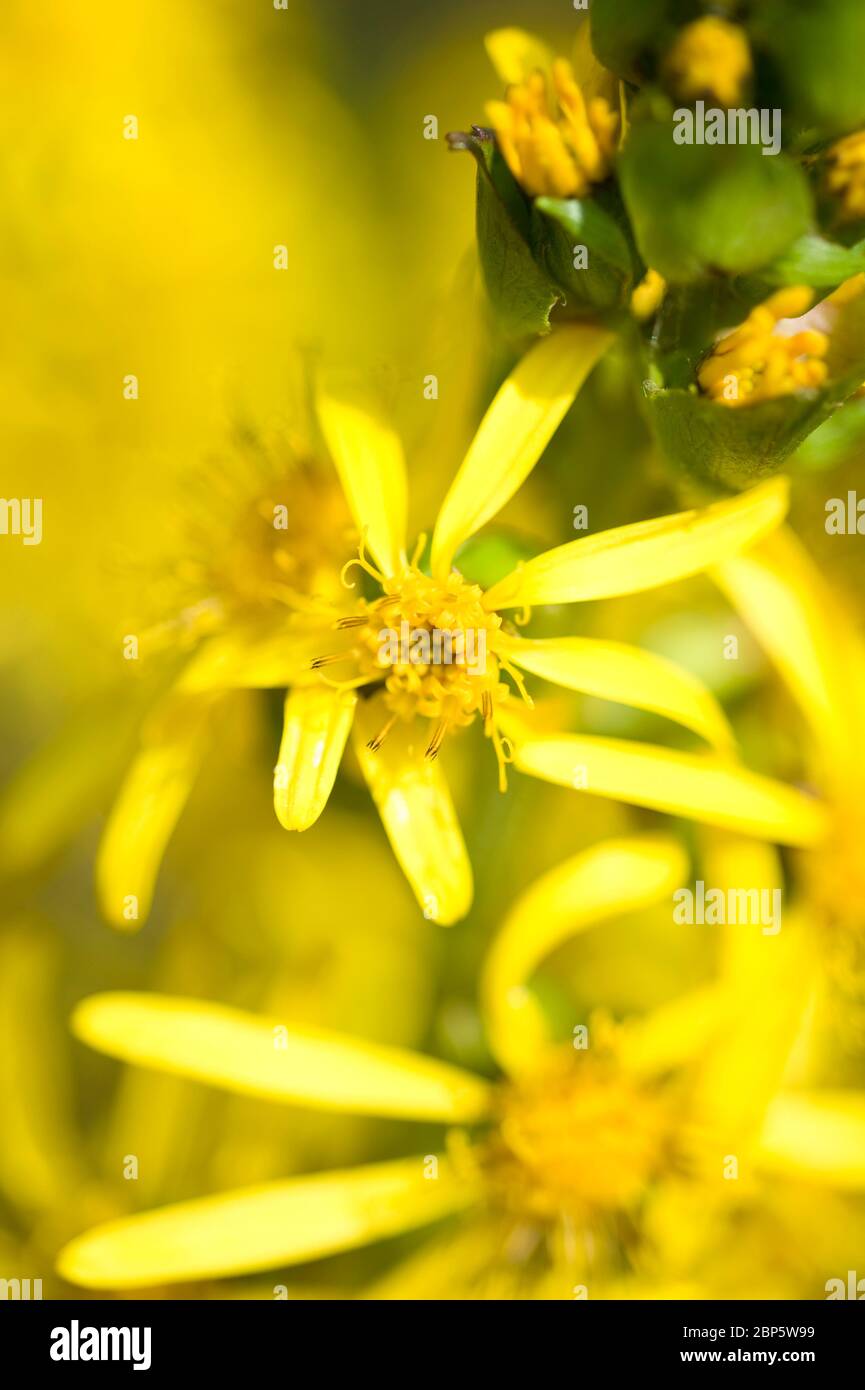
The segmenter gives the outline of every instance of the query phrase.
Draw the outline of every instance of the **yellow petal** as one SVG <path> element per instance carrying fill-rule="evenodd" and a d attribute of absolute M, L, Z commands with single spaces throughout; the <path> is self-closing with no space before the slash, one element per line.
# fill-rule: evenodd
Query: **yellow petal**
<path fill-rule="evenodd" d="M 521 897 L 490 946 L 483 972 L 481 990 L 491 1048 L 502 1066 L 513 1072 L 530 1065 L 548 1039 L 542 1013 L 525 986 L 541 961 L 565 941 L 600 921 L 641 908 L 672 894 L 687 872 L 687 859 L 675 840 L 660 836 L 608 841 L 580 854 L 545 875 Z"/>
<path fill-rule="evenodd" d="M 858 729 L 865 706 L 865 689 L 854 677 L 853 649 L 862 645 L 816 567 L 793 533 L 785 529 L 745 555 L 735 556 L 720 565 L 713 575 L 778 669 L 805 716 L 820 747 L 833 764 L 846 763 L 858 744 Z"/>
<path fill-rule="evenodd" d="M 787 1175 L 820 1181 L 848 1190 L 865 1189 L 865 1095 L 850 1090 L 818 1093 L 792 1092 L 779 1096 L 770 1104 L 760 1142 L 760 1159 L 763 1165 Z"/>
<path fill-rule="evenodd" d="M 297 687 L 286 696 L 284 711 L 284 725 L 277 765 L 274 772 L 274 805 L 279 822 L 288 830 L 305 830 L 316 821 L 325 807 L 333 786 L 353 719 L 357 697 L 352 691 L 340 691 L 323 684 Z"/>
<path fill-rule="evenodd" d="M 178 1204 L 108 1223 L 76 1238 L 60 1252 L 56 1268 L 67 1281 L 90 1288 L 122 1289 L 240 1274 L 303 1263 L 426 1225 L 470 1204 L 475 1196 L 469 1184 L 457 1180 L 443 1159 L 438 1160 L 438 1177 L 427 1177 L 430 1159 L 419 1156 L 347 1170 L 300 1177 Z"/>
<path fill-rule="evenodd" d="M 393 850 L 427 918 L 447 926 L 463 918 L 471 905 L 473 890 L 471 866 L 449 790 L 439 763 L 424 756 L 431 724 L 417 720 L 412 726 L 396 725 L 375 753 L 367 745 L 386 723 L 387 712 L 378 700 L 370 700 L 358 709 L 354 730 L 354 748 Z"/>
<path fill-rule="evenodd" d="M 505 87 L 523 82 L 535 71 L 540 70 L 546 74 L 551 70 L 553 58 L 551 50 L 540 40 L 526 31 L 515 27 L 493 30 L 485 36 L 485 47 L 498 77 Z"/>
<path fill-rule="evenodd" d="M 129 770 L 112 809 L 98 851 L 96 870 L 97 889 L 102 911 L 109 922 L 122 929 L 136 930 L 148 917 L 162 856 L 190 793 L 207 745 L 208 721 L 215 697 L 173 695 L 151 716 L 142 733 L 142 745 Z"/>
<path fill-rule="evenodd" d="M 623 1025 L 620 1037 L 620 1054 L 623 1065 L 633 1077 L 651 1077 L 684 1065 L 705 1049 L 718 1031 L 724 1017 L 722 993 L 713 985 L 689 993 L 655 1009 L 646 1017 L 629 1021 Z"/>
<path fill-rule="evenodd" d="M 231 688 L 277 688 L 286 686 L 309 673 L 314 658 L 332 650 L 335 635 L 325 623 L 318 627 L 277 627 L 272 622 L 265 624 L 233 624 L 230 629 L 207 640 L 194 655 L 179 680 L 178 689 L 188 693 Z"/>
<path fill-rule="evenodd" d="M 407 505 L 405 467 L 401 443 L 394 432 L 356 401 L 322 390 L 316 399 L 319 421 L 354 519 L 373 558 L 388 576 L 396 574 L 405 559 L 405 538 Z"/>
<path fill-rule="evenodd" d="M 722 979 L 732 988 L 741 988 L 755 976 L 760 980 L 766 967 L 767 955 L 772 949 L 771 938 L 781 930 L 786 916 L 786 906 L 783 901 L 783 874 L 779 853 L 773 845 L 719 830 L 711 830 L 704 833 L 702 844 L 702 875 L 706 883 L 725 892 L 761 893 L 760 904 L 766 907 L 777 922 L 762 923 L 768 930 L 729 930 L 722 933 L 719 958 Z"/>
<path fill-rule="evenodd" d="M 79 1039 L 122 1060 L 189 1077 L 237 1092 L 328 1110 L 443 1121 L 474 1121 L 488 1109 L 489 1087 L 468 1072 L 413 1053 L 315 1028 L 289 1026 L 274 1018 L 263 1018 L 207 1001 L 146 994 L 109 993 L 83 1000 L 74 1011 L 72 1026 Z"/>
<path fill-rule="evenodd" d="M 612 529 L 565 544 L 528 561 L 489 590 L 484 601 L 490 609 L 588 600 L 639 592 L 699 573 L 765 536 L 781 522 L 788 506 L 788 480 L 778 477 L 738 496 L 705 507 Z"/>
<path fill-rule="evenodd" d="M 721 1159 L 728 1153 L 744 1161 L 762 1129 L 768 1104 L 777 1091 L 798 1036 L 812 992 L 815 969 L 808 938 L 793 914 L 787 913 L 781 933 L 765 937 L 758 925 L 738 924 L 717 930 L 750 934 L 760 942 L 750 958 L 748 970 L 726 980 L 724 991 L 724 1024 L 713 1049 L 701 1068 L 692 1103 L 692 1117 L 698 1152 L 720 1172 Z"/>
<path fill-rule="evenodd" d="M 690 754 L 642 743 L 567 734 L 515 740 L 514 764 L 518 769 L 551 782 L 656 810 L 742 831 L 784 844 L 811 845 L 826 833 L 826 815 L 820 803 L 791 788 L 715 757 Z"/>
<path fill-rule="evenodd" d="M 506 379 L 486 413 L 442 505 L 433 535 L 431 560 L 434 575 L 446 577 L 456 549 L 506 504 L 533 469 L 590 371 L 613 339 L 607 331 L 592 325 L 571 325 L 535 342 Z"/>
<path fill-rule="evenodd" d="M 713 696 L 694 675 L 665 658 L 628 644 L 577 637 L 541 640 L 497 639 L 497 645 L 505 650 L 508 659 L 523 669 L 558 685 L 604 699 L 623 703 L 662 715 L 691 729 L 719 749 L 729 751 L 733 744 L 733 734 L 722 710 Z"/>

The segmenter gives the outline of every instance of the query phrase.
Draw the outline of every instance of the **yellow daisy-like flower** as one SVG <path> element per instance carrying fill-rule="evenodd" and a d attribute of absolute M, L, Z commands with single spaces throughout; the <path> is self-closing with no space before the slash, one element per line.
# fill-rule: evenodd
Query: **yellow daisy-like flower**
<path fill-rule="evenodd" d="M 840 201 L 840 222 L 849 222 L 865 218 L 865 131 L 857 131 L 833 144 L 827 152 L 827 169 L 825 177 L 825 185 L 828 192 Z"/>
<path fill-rule="evenodd" d="M 691 23 L 682 29 L 665 61 L 665 71 L 678 96 L 687 101 L 707 96 L 724 106 L 731 106 L 739 101 L 752 72 L 751 56 L 746 36 L 741 28 L 718 16 L 706 16 Z"/>
<path fill-rule="evenodd" d="M 581 197 L 609 177 L 620 130 L 620 115 L 607 95 L 585 91 L 568 59 L 552 56 L 542 43 L 519 29 L 493 31 L 487 38 L 487 49 L 501 79 L 507 84 L 506 100 L 487 102 L 486 111 L 503 155 L 515 179 L 529 196 Z"/>
<path fill-rule="evenodd" d="M 546 875 L 519 900 L 492 944 L 482 972 L 481 1001 L 490 1047 L 501 1071 L 493 1082 L 441 1061 L 319 1030 L 301 1029 L 196 1000 L 129 994 L 95 996 L 78 1005 L 73 1024 L 78 1037 L 112 1056 L 250 1095 L 319 1109 L 444 1124 L 451 1132 L 444 1152 L 278 1181 L 123 1218 L 79 1236 L 61 1252 L 57 1267 L 69 1282 L 100 1289 L 123 1289 L 296 1265 L 465 1213 L 451 1236 L 448 1297 L 571 1297 L 576 1280 L 596 1289 L 628 1275 L 687 1282 L 699 1267 L 701 1233 L 713 1240 L 717 1217 L 749 1210 L 770 1174 L 788 1174 L 849 1191 L 865 1186 L 865 1104 L 861 1095 L 779 1090 L 810 996 L 812 969 L 805 934 L 788 917 L 783 934 L 771 937 L 740 927 L 726 939 L 720 978 L 642 1018 L 615 1025 L 597 1016 L 575 1026 L 573 1045 L 554 1041 L 529 981 L 548 954 L 595 924 L 668 901 L 688 870 L 678 844 L 663 836 L 603 842 Z M 779 869 L 767 848 L 724 841 L 725 871 L 713 866 L 713 882 L 770 886 Z M 422 1270 L 396 1274 L 371 1296 L 433 1296 L 439 1293 L 421 1252 Z M 680 1207 L 698 1202 L 702 1217 L 687 1252 L 682 1252 Z M 731 1157 L 736 1161 L 738 1182 L 728 1182 Z"/>
<path fill-rule="evenodd" d="M 825 333 L 809 328 L 788 334 L 777 332 L 777 326 L 783 320 L 798 318 L 812 306 L 814 291 L 803 285 L 779 290 L 751 311 L 744 323 L 720 339 L 698 369 L 698 381 L 701 388 L 713 401 L 732 407 L 745 406 L 823 385 L 828 373 L 825 358 L 830 341 Z"/>
<path fill-rule="evenodd" d="M 324 810 L 349 736 L 396 855 L 427 917 L 446 924 L 463 917 L 472 899 L 472 874 L 451 798 L 437 759 L 447 734 L 479 719 L 497 754 L 502 788 L 508 760 L 523 772 L 598 794 L 792 843 L 809 842 L 822 832 L 817 803 L 739 768 L 731 756 L 732 735 L 716 702 L 694 677 L 655 655 L 626 645 L 579 638 L 528 640 L 507 619 L 536 605 L 569 603 L 633 593 L 697 573 L 773 530 L 786 511 L 787 485 L 780 479 L 705 509 L 646 521 L 568 543 L 533 558 L 486 591 L 464 579 L 452 562 L 457 549 L 508 502 L 530 472 L 611 336 L 599 328 L 575 324 L 536 344 L 508 377 L 490 407 L 440 510 L 432 539 L 430 574 L 406 550 L 406 474 L 400 442 L 391 430 L 352 401 L 323 391 L 317 403 L 321 425 L 363 544 L 355 562 L 379 590 L 350 604 L 307 599 L 288 618 L 214 635 L 193 657 L 169 700 L 147 729 L 148 740 L 120 793 L 101 847 L 98 870 L 102 903 L 109 918 L 123 925 L 123 904 L 133 894 L 143 915 L 165 844 L 185 802 L 203 750 L 203 710 L 232 686 L 290 686 L 274 780 L 275 813 L 288 830 L 306 830 Z M 543 734 L 520 711 L 505 676 L 528 707 L 523 671 L 563 687 L 662 714 L 704 737 L 719 753 L 708 757 L 619 740 Z"/>

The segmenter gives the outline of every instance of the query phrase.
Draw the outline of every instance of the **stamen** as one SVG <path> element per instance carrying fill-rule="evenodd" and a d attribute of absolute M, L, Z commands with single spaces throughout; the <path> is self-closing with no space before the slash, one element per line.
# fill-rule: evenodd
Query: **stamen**
<path fill-rule="evenodd" d="M 397 716 L 393 715 L 384 725 L 377 735 L 368 740 L 367 747 L 370 751 L 376 752 L 380 749 L 386 738 L 396 722 Z"/>
<path fill-rule="evenodd" d="M 336 624 L 337 629 L 345 629 L 362 627 L 367 624 L 368 620 L 367 615 L 353 615 L 340 618 Z"/>
<path fill-rule="evenodd" d="M 450 723 L 449 719 L 442 719 L 437 726 L 426 750 L 425 756 L 430 760 L 434 760 L 438 755 L 441 745 L 448 730 Z"/>
<path fill-rule="evenodd" d="M 415 547 L 410 561 L 410 565 L 413 570 L 419 568 L 420 559 L 427 541 L 427 533 L 420 533 L 417 539 Z"/>
<path fill-rule="evenodd" d="M 382 586 L 386 583 L 385 576 L 365 557 L 365 531 L 358 548 L 358 555 L 347 562 L 342 568 L 340 572 L 341 581 L 346 588 L 356 588 L 355 584 L 347 581 L 345 577 L 350 569 L 356 565 L 360 567 Z"/>
<path fill-rule="evenodd" d="M 534 703 L 526 688 L 524 680 L 521 673 L 514 667 L 499 652 L 498 655 L 499 664 L 511 678 L 514 682 L 523 700 L 529 709 L 534 709 Z"/>
<path fill-rule="evenodd" d="M 351 652 L 339 652 L 324 655 L 313 659 L 310 665 L 310 669 L 315 670 L 319 670 L 324 667 L 339 663 L 349 658 Z"/>

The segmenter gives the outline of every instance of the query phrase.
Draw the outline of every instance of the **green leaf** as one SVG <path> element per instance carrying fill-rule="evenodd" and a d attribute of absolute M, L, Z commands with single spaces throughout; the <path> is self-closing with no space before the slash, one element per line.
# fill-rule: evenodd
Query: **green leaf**
<path fill-rule="evenodd" d="M 568 303 L 575 301 L 594 309 L 618 307 L 625 302 L 634 280 L 634 268 L 631 250 L 623 232 L 614 220 L 595 199 L 563 199 L 542 196 L 535 201 L 535 244 L 553 279 L 568 292 Z M 586 265 L 582 268 L 575 264 L 577 248 L 585 248 Z"/>
<path fill-rule="evenodd" d="M 847 279 L 865 271 L 865 240 L 849 248 L 814 234 L 807 234 L 794 242 L 785 253 L 761 272 L 760 280 L 768 286 L 805 285 L 828 291 L 836 288 Z"/>
<path fill-rule="evenodd" d="M 537 263 L 528 240 L 530 217 L 528 205 L 491 137 L 485 132 L 477 131 L 470 135 L 449 136 L 451 148 L 468 150 L 474 157 L 477 164 L 476 228 L 479 257 L 485 286 L 501 329 L 506 336 L 515 338 L 549 332 L 551 309 L 565 297 Z"/>
<path fill-rule="evenodd" d="M 775 0 L 764 0 L 756 7 L 749 26 L 757 45 L 770 56 L 782 86 L 784 118 L 805 128 L 817 127 L 825 134 L 840 134 L 865 125 L 865 82 L 863 78 L 863 55 L 865 51 L 865 4 L 858 0 Z"/>
<path fill-rule="evenodd" d="M 679 389 L 667 390 L 644 384 L 646 410 L 657 441 L 669 461 L 693 476 L 733 487 L 744 487 L 776 472 L 800 443 L 832 414 L 834 405 L 823 392 L 808 392 L 735 408 L 719 404 L 699 394 Z"/>
<path fill-rule="evenodd" d="M 649 120 L 633 124 L 619 162 L 620 182 L 641 257 L 671 282 L 687 282 L 710 270 L 748 274 L 781 256 L 796 238 L 805 235 L 811 220 L 811 193 L 802 171 L 784 155 L 764 156 L 756 145 L 674 145 L 673 122 Z"/>

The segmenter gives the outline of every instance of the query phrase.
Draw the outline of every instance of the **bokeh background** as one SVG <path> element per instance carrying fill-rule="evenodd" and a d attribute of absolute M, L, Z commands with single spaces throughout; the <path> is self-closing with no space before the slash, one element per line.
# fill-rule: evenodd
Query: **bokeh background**
<path fill-rule="evenodd" d="M 58 1246 L 97 1219 L 276 1176 L 419 1151 L 417 1128 L 268 1107 L 110 1063 L 72 1042 L 67 1019 L 75 1000 L 100 989 L 150 989 L 211 998 L 434 1052 L 483 1071 L 490 1068 L 476 1007 L 476 966 L 507 905 L 543 870 L 603 836 L 653 826 L 658 818 L 514 777 L 508 797 L 499 797 L 490 751 L 478 740 L 450 767 L 476 873 L 476 905 L 467 921 L 446 932 L 423 920 L 392 859 L 367 795 L 349 766 L 322 821 L 301 838 L 284 834 L 273 817 L 270 776 L 279 739 L 279 702 L 266 695 L 237 695 L 169 849 L 150 920 L 138 935 L 115 934 L 100 918 L 93 889 L 94 850 L 141 717 L 167 673 L 122 660 L 122 639 L 159 615 L 181 554 L 188 483 L 256 441 L 291 430 L 298 373 L 328 363 L 373 378 L 406 442 L 418 526 L 428 522 L 508 361 L 487 322 L 473 251 L 473 163 L 446 150 L 445 133 L 479 120 L 496 83 L 482 44 L 487 29 L 520 22 L 567 44 L 572 18 L 563 4 L 294 0 L 281 12 L 265 0 L 148 0 L 133 6 L 6 0 L 1 60 L 2 494 L 44 498 L 44 541 L 35 548 L 0 539 L 0 832 L 0 1274 L 43 1278 L 46 1298 L 72 1295 L 51 1271 Z M 500 531 L 506 543 L 540 546 L 573 538 L 573 507 L 588 505 L 593 530 L 676 508 L 677 489 L 654 455 L 625 373 L 613 355 L 596 374 Z M 707 581 L 586 609 L 583 630 L 640 642 L 695 669 L 727 703 L 751 767 L 795 778 L 802 730 L 761 655 Z M 544 976 L 549 1005 L 643 1011 L 707 975 L 715 947 L 707 933 L 672 933 L 661 911 L 593 933 L 555 956 Z M 793 520 L 824 568 L 853 601 L 864 577 L 861 540 L 825 536 L 823 500 L 853 487 L 860 462 L 854 450 L 826 482 L 814 442 L 795 494 Z M 292 1273 L 293 1291 L 357 1292 L 421 1239 L 411 1236 Z M 656 737 L 650 717 L 575 697 L 573 714 L 591 731 Z M 861 1075 L 862 1020 L 852 999 L 835 1040 L 843 1074 Z M 180 1296 L 272 1296 L 270 1277 L 180 1290 Z M 735 668 L 720 659 L 722 635 L 735 632 L 742 643 Z M 812 1294 L 796 1260 L 784 1286 L 793 1297 Z M 834 1213 L 840 1262 L 850 1221 L 848 1211 Z M 139 1156 L 140 1180 L 123 1181 L 123 1156 Z M 140 399 L 124 400 L 123 377 L 138 375 Z M 139 139 L 121 138 L 126 115 L 138 116 Z M 425 375 L 439 377 L 439 400 L 424 399 Z M 288 269 L 274 270 L 273 246 L 288 247 Z M 423 138 L 427 115 L 438 119 L 438 140 Z"/>

